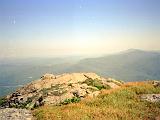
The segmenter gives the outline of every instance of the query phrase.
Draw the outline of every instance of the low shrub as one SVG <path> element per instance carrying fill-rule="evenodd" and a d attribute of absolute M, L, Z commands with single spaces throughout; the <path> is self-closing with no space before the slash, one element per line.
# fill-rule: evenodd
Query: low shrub
<path fill-rule="evenodd" d="M 78 103 L 81 99 L 78 97 L 72 97 L 74 98 L 64 100 L 61 104 L 66 105 L 72 103 Z"/>
<path fill-rule="evenodd" d="M 6 99 L 4 98 L 0 98 L 0 106 L 1 106 L 6 103 Z"/>
<path fill-rule="evenodd" d="M 47 96 L 49 92 L 50 94 L 51 92 L 51 94 L 56 96 L 60 96 L 65 93 L 67 92 L 61 85 L 57 84 L 58 85 L 53 86 L 50 88 L 45 88 L 40 91 L 42 92 L 44 96 Z"/>
<path fill-rule="evenodd" d="M 90 79 L 90 78 L 86 80 L 82 83 L 88 84 L 86 85 L 91 86 L 98 88 L 99 90 L 104 89 L 110 89 L 112 88 L 108 85 L 103 84 L 101 80 L 95 79 Z"/>

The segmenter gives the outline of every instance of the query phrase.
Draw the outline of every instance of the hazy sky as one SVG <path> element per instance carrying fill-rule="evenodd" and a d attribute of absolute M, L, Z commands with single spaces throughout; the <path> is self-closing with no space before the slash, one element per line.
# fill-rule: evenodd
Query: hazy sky
<path fill-rule="evenodd" d="M 37 56 L 68 55 L 91 54 L 99 54 L 110 53 L 131 48 L 135 48 L 149 50 L 160 50 L 160 0 L 0 0 L 0 57 L 18 57 Z"/>

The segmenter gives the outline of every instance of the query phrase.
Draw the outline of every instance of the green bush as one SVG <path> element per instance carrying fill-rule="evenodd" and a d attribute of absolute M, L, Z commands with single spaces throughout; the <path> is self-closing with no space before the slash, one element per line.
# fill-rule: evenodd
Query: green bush
<path fill-rule="evenodd" d="M 4 98 L 0 98 L 0 106 L 4 104 L 6 101 L 6 99 Z"/>
<path fill-rule="evenodd" d="M 68 91 L 64 89 L 61 85 L 58 84 L 54 86 L 51 86 L 51 88 L 43 88 L 41 91 L 45 97 L 46 95 L 47 97 L 48 93 L 52 93 L 51 94 L 56 96 L 60 96 Z"/>
<path fill-rule="evenodd" d="M 63 100 L 65 101 L 60 104 L 66 105 L 72 103 L 78 103 L 81 99 L 78 97 L 72 97 L 74 98 Z"/>
<path fill-rule="evenodd" d="M 97 79 L 88 79 L 86 80 L 82 83 L 86 83 L 88 86 L 92 86 L 98 88 L 99 90 L 104 89 L 108 89 L 112 88 L 108 85 L 103 84 L 102 81 L 101 81 Z"/>

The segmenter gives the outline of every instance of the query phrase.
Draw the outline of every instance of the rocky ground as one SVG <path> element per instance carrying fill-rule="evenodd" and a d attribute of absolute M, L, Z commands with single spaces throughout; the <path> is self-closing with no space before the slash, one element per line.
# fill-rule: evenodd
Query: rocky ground
<path fill-rule="evenodd" d="M 142 96 L 141 94 L 141 99 L 144 100 L 151 102 L 160 102 L 160 94 L 143 94 Z"/>
<path fill-rule="evenodd" d="M 76 102 L 78 102 L 86 97 L 88 98 L 88 97 L 92 98 L 98 96 L 101 92 L 102 89 L 106 89 L 106 90 L 115 88 L 120 87 L 123 83 L 123 82 L 115 80 L 111 78 L 105 78 L 101 77 L 94 73 L 73 73 L 69 74 L 64 74 L 56 76 L 52 74 L 46 74 L 42 76 L 39 80 L 36 80 L 24 86 L 13 93 L 0 100 L 0 120 L 31 120 L 34 118 L 33 117 L 30 110 L 43 105 L 45 104 L 50 105 L 62 105 L 71 103 Z M 141 96 L 140 94 L 140 99 L 149 101 L 150 102 L 159 102 L 160 100 L 160 94 L 142 94 Z M 160 82 L 158 81 L 154 81 L 156 82 L 153 82 L 154 87 L 160 87 Z"/>
<path fill-rule="evenodd" d="M 36 80 L 23 87 L 19 89 L 15 92 L 7 96 L 5 101 L 7 101 L 0 107 L 10 107 L 23 108 L 32 109 L 39 106 L 46 104 L 55 104 L 53 105 L 62 104 L 67 102 L 71 102 L 79 101 L 87 96 L 91 97 L 95 97 L 99 94 L 101 89 L 110 89 L 118 87 L 123 83 L 110 78 L 103 78 L 94 73 L 72 73 L 70 74 L 64 74 L 56 76 L 52 74 L 46 74 L 42 76 L 39 80 Z"/>
<path fill-rule="evenodd" d="M 33 119 L 30 109 L 34 109 L 36 107 L 41 106 L 45 104 L 53 104 L 55 105 L 68 104 L 72 102 L 78 102 L 87 96 L 90 97 L 95 97 L 99 94 L 101 89 L 110 89 L 119 87 L 122 83 L 111 78 L 107 78 L 107 79 L 101 77 L 94 73 L 72 73 L 70 74 L 65 74 L 54 76 L 56 75 L 50 74 L 46 74 L 42 76 L 39 80 L 36 80 L 24 86 L 13 93 L 9 95 L 2 99 L 1 98 L 0 113 L 0 120 L 29 120 Z"/>
<path fill-rule="evenodd" d="M 4 109 L 0 109 L 0 120 L 33 120 L 33 117 L 30 110 L 22 109 L 10 108 L 6 108 Z"/>
<path fill-rule="evenodd" d="M 143 100 L 154 103 L 155 102 L 160 102 L 160 94 L 142 94 L 140 97 L 141 100 Z M 154 87 L 158 87 L 156 88 L 160 87 L 160 81 L 153 81 L 152 83 Z"/>

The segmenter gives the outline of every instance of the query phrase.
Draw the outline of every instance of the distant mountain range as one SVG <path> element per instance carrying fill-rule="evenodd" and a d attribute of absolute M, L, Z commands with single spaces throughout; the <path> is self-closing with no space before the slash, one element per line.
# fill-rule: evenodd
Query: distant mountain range
<path fill-rule="evenodd" d="M 139 50 L 135 49 L 129 49 L 129 50 L 118 53 L 119 54 L 107 55 L 102 57 L 94 58 L 90 58 L 84 59 L 80 61 L 76 64 L 71 67 L 68 71 L 74 71 L 78 72 L 83 71 L 88 72 L 86 71 L 95 72 L 103 76 L 109 76 L 114 78 L 119 79 L 126 81 L 139 81 L 143 80 L 160 79 L 160 52 L 146 51 Z"/>
<path fill-rule="evenodd" d="M 98 74 L 104 77 L 111 77 L 117 79 L 119 79 L 125 81 L 132 81 L 151 80 L 155 79 L 156 80 L 160 80 L 160 52 L 150 51 L 146 51 L 134 49 L 129 49 L 131 50 L 124 51 L 116 54 L 101 56 L 103 57 L 89 58 L 76 57 L 54 58 L 36 58 L 4 60 L 0 60 L 0 96 L 4 95 L 20 86 L 30 82 L 37 79 L 38 78 L 43 74 L 48 73 L 60 74 L 64 73 L 81 72 L 93 72 Z"/>

